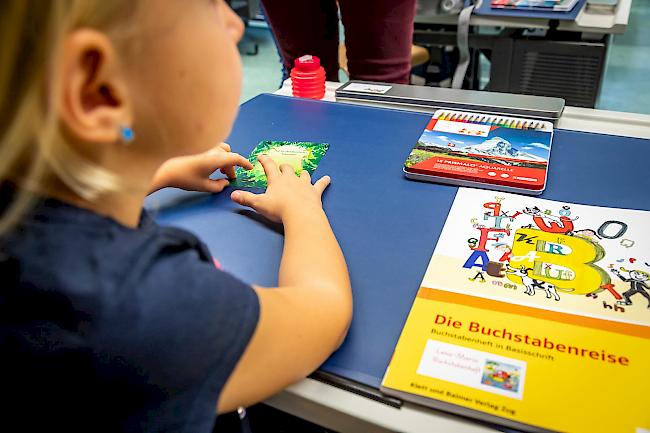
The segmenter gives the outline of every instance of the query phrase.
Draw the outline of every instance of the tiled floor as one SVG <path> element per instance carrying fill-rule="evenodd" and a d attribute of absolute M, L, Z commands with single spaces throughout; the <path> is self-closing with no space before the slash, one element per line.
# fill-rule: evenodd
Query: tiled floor
<path fill-rule="evenodd" d="M 608 110 L 633 112 L 650 114 L 650 41 L 650 0 L 634 0 L 626 34 L 615 36 L 609 50 L 605 73 L 597 108 Z M 244 67 L 244 83 L 241 101 L 245 101 L 261 93 L 275 91 L 279 86 L 281 79 L 281 67 L 278 54 L 268 28 L 250 27 L 247 31 L 247 41 L 242 44 L 242 56 Z M 259 49 L 257 55 L 248 55 L 244 54 L 252 47 L 251 41 L 257 42 Z"/>

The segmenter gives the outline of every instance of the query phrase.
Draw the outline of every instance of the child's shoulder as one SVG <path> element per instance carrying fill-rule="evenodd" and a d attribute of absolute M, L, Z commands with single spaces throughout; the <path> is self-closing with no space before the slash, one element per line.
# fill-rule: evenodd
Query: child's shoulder
<path fill-rule="evenodd" d="M 11 340 L 16 350 L 3 352 L 3 361 L 17 366 L 12 372 L 16 390 L 25 387 L 26 379 L 38 377 L 39 371 L 55 372 L 36 382 L 30 392 L 41 395 L 49 389 L 61 389 L 57 377 L 71 390 L 83 389 L 87 385 L 99 394 L 110 392 L 120 394 L 116 400 L 131 404 L 123 395 L 149 396 L 142 406 L 155 408 L 142 422 L 152 419 L 174 431 L 186 423 L 209 426 L 213 421 L 218 396 L 251 337 L 258 320 L 259 304 L 253 288 L 216 269 L 206 248 L 191 234 L 183 230 L 160 227 L 145 214 L 139 229 L 128 229 L 104 217 L 63 204 L 51 202 L 40 206 L 15 230 L 0 239 L 0 343 Z M 69 398 L 58 395 L 54 400 L 62 407 L 81 407 L 93 398 L 84 392 L 71 391 Z M 105 389 L 116 375 L 126 379 Z M 123 413 L 139 413 L 140 407 L 126 407 Z M 171 399 L 176 402 L 172 405 L 165 403 Z M 6 392 L 13 394 L 11 384 Z"/>
<path fill-rule="evenodd" d="M 35 287 L 47 287 L 48 291 L 82 293 L 96 297 L 125 295 L 119 291 L 132 292 L 145 289 L 145 285 L 202 285 L 206 284 L 224 286 L 242 283 L 215 268 L 212 257 L 206 246 L 194 235 L 185 230 L 160 226 L 144 211 L 138 228 L 129 228 L 108 217 L 55 200 L 46 200 L 38 204 L 18 228 L 0 240 L 0 251 L 20 264 L 21 278 Z"/>
<path fill-rule="evenodd" d="M 112 273 L 117 272 L 123 275 L 133 270 L 138 258 L 153 255 L 157 249 L 164 249 L 165 242 L 175 241 L 171 238 L 146 215 L 143 215 L 140 227 L 135 229 L 124 226 L 111 218 L 100 215 L 88 210 L 51 199 L 48 199 L 38 203 L 16 228 L 2 238 L 1 245 L 5 253 L 20 262 L 24 273 L 31 277 L 43 269 L 52 276 L 60 274 L 62 280 L 109 280 Z"/>

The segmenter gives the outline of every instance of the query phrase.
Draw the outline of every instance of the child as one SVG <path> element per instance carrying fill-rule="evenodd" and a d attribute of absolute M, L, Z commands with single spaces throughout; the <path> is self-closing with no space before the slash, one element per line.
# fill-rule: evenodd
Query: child
<path fill-rule="evenodd" d="M 229 182 L 207 178 L 216 169 L 232 177 L 235 165 L 251 169 L 250 163 L 221 142 L 229 133 L 238 105 L 241 70 L 236 45 L 242 34 L 242 23 L 222 0 L 5 0 L 0 3 L 0 280 L 0 371 L 3 423 L 24 431 L 130 431 L 210 432 L 217 413 L 229 412 L 268 397 L 313 371 L 340 345 L 351 319 L 351 290 L 345 262 L 321 205 L 321 194 L 330 182 L 326 176 L 313 184 L 305 171 L 297 177 L 289 166 L 277 166 L 267 157 L 260 157 L 270 184 L 263 195 L 234 191 L 231 199 L 285 225 L 285 242 L 277 288 L 251 287 L 214 267 L 208 249 L 188 231 L 157 226 L 141 209 L 146 193 L 168 185 L 219 193 Z"/>

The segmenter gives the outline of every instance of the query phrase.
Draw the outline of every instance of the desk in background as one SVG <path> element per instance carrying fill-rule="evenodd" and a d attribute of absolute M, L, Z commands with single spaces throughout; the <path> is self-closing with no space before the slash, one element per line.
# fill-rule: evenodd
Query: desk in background
<path fill-rule="evenodd" d="M 589 13 L 583 8 L 574 20 L 557 20 L 527 17 L 524 12 L 519 16 L 498 16 L 472 15 L 470 22 L 472 29 L 469 39 L 469 47 L 473 48 L 472 63 L 466 81 L 466 88 L 479 89 L 479 51 L 484 53 L 491 63 L 488 90 L 493 91 L 565 98 L 568 105 L 593 108 L 597 102 L 604 71 L 608 47 L 614 34 L 622 34 L 627 26 L 632 0 L 620 0 L 616 10 L 611 14 Z M 414 44 L 430 47 L 456 46 L 456 16 L 437 14 L 434 0 L 420 0 L 420 8 L 415 20 Z M 484 0 L 483 9 L 489 6 L 489 0 Z"/>

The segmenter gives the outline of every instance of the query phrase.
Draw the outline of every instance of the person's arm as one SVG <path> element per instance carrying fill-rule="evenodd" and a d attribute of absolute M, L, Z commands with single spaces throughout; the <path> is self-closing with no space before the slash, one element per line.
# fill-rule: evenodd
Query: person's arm
<path fill-rule="evenodd" d="M 321 178 L 313 186 L 306 171 L 297 177 L 290 166 L 284 165 L 279 169 L 270 158 L 261 155 L 259 159 L 267 174 L 268 188 L 265 194 L 258 195 L 241 191 L 233 192 L 232 197 L 237 203 L 251 207 L 274 221 L 284 223 L 285 241 L 279 276 L 279 288 L 255 288 L 260 302 L 260 318 L 254 335 L 223 390 L 218 405 L 218 413 L 231 411 L 240 406 L 247 406 L 270 396 L 314 371 L 342 343 L 352 316 L 352 298 L 349 278 L 344 258 L 321 205 L 321 194 L 330 182 L 328 177 Z"/>
<path fill-rule="evenodd" d="M 173 158 L 165 162 L 157 171 L 151 184 L 150 194 L 165 187 L 175 187 L 191 191 L 210 192 L 214 193 L 221 192 L 229 183 L 228 179 L 209 179 L 210 175 L 218 169 L 230 179 L 235 178 L 235 167 L 239 166 L 248 169 L 252 169 L 252 164 L 244 157 L 236 153 L 231 152 L 230 146 L 225 143 L 221 143 L 212 149 L 200 154 Z"/>
<path fill-rule="evenodd" d="M 630 280 L 622 275 L 617 269 L 612 269 L 612 273 L 614 273 L 620 279 L 625 282 L 629 282 Z"/>

